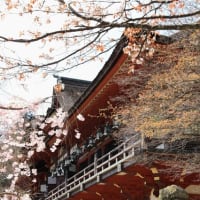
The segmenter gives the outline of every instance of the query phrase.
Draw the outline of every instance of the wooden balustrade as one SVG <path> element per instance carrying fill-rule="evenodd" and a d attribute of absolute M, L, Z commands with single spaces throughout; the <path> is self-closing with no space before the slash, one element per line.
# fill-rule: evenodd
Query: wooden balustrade
<path fill-rule="evenodd" d="M 65 198 L 70 197 L 70 195 L 78 192 L 83 190 L 84 187 L 88 187 L 86 185 L 93 181 L 94 182 L 95 181 L 96 183 L 100 181 L 100 178 L 104 178 L 103 177 L 106 173 L 111 172 L 115 169 L 119 172 L 121 164 L 131 159 L 135 156 L 136 153 L 140 153 L 141 149 L 141 140 L 139 136 L 138 135 L 134 135 L 134 136 L 128 139 L 106 154 L 101 157 L 97 159 L 91 164 L 89 165 L 84 169 L 77 173 L 66 181 L 59 185 L 48 193 L 46 200 L 52 200 Z"/>

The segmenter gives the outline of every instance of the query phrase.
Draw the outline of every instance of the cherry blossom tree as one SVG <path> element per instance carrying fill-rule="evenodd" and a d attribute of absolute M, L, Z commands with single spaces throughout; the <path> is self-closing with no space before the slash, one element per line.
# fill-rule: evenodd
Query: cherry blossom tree
<path fill-rule="evenodd" d="M 67 131 L 64 127 L 64 120 L 66 117 L 66 113 L 61 110 L 63 109 L 58 109 L 53 117 L 45 118 L 41 116 L 36 116 L 31 112 L 27 110 L 24 110 L 20 112 L 15 112 L 16 120 L 12 120 L 12 124 L 8 119 L 7 124 L 7 131 L 2 130 L 2 133 L 0 141 L 1 145 L 0 153 L 0 173 L 1 177 L 0 180 L 0 184 L 1 192 L 12 193 L 20 192 L 19 195 L 24 194 L 25 191 L 22 192 L 19 187 L 17 190 L 16 184 L 20 176 L 25 176 L 29 177 L 29 183 L 36 181 L 35 177 L 37 174 L 37 169 L 30 168 L 31 158 L 35 152 L 41 152 L 47 149 L 45 141 L 47 134 L 51 136 L 55 135 L 57 139 L 49 148 L 50 151 L 55 152 L 61 141 L 61 138 L 67 135 Z M 45 133 L 44 129 L 46 126 L 49 126 L 53 129 L 47 133 Z"/>
<path fill-rule="evenodd" d="M 7 51 L 1 54 L 0 58 L 1 64 L 0 75 L 1 79 L 15 77 L 22 79 L 29 73 L 42 69 L 44 77 L 48 73 L 52 73 L 68 70 L 74 67 L 79 66 L 89 61 L 97 59 L 102 59 L 101 55 L 107 52 L 115 45 L 124 29 L 129 28 L 139 33 L 145 33 L 146 37 L 154 31 L 167 30 L 199 29 L 200 25 L 198 21 L 200 12 L 199 0 L 192 0 L 188 1 L 178 0 L 161 1 L 163 0 L 129 1 L 125 0 L 121 1 L 89 1 L 85 0 L 77 1 L 52 1 L 38 0 L 40 1 L 31 0 L 26 2 L 18 0 L 6 0 L 1 3 L 1 20 L 6 20 L 10 15 L 20 19 L 28 19 L 29 26 L 19 30 L 17 34 L 0 35 L 0 41 L 1 47 L 6 46 Z M 10 45 L 20 48 L 24 44 L 27 51 L 31 51 L 34 45 L 39 48 L 43 49 L 31 60 L 28 56 L 24 57 L 19 54 L 15 48 Z M 20 55 L 18 57 L 14 56 L 16 53 Z"/>

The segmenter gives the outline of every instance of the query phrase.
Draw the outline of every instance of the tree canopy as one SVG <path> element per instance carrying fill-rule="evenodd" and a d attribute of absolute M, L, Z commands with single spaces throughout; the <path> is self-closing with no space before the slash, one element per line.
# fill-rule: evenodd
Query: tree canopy
<path fill-rule="evenodd" d="M 16 77 L 23 79 L 27 73 L 34 72 L 41 68 L 44 71 L 43 76 L 47 73 L 54 73 L 64 71 L 92 60 L 102 59 L 101 55 L 110 50 L 116 43 L 119 39 L 124 28 L 130 28 L 145 31 L 147 35 L 154 31 L 158 31 L 163 30 L 168 31 L 175 30 L 196 29 L 200 29 L 200 24 L 198 23 L 200 11 L 199 0 L 194 0 L 186 1 L 182 0 L 156 1 L 149 0 L 143 1 L 94 1 L 89 1 L 85 0 L 77 1 L 62 1 L 56 0 L 47 1 L 43 0 L 35 1 L 33 0 L 25 2 L 20 0 L 6 0 L 1 3 L 1 21 L 5 21 L 11 16 L 17 19 L 17 23 L 26 23 L 25 27 L 20 28 L 20 24 L 15 28 L 19 32 L 13 31 L 8 34 L 0 34 L 0 40 L 1 48 L 7 48 L 7 51 L 1 52 L 1 64 L 0 75 L 1 79 Z M 27 51 L 35 50 L 35 57 L 31 59 L 29 56 L 22 57 L 18 51 L 18 49 L 24 44 Z M 17 57 L 13 54 L 19 54 Z M 26 18 L 26 21 L 21 20 Z M 36 45 L 36 48 L 32 45 Z"/>
<path fill-rule="evenodd" d="M 120 98 L 123 102 L 126 98 L 126 102 L 121 108 L 119 112 L 122 116 L 122 120 L 124 124 L 123 130 L 118 133 L 118 137 L 124 134 L 132 134 L 132 132 L 139 132 L 147 142 L 150 150 L 156 151 L 156 147 L 161 144 L 166 145 L 167 146 L 162 148 L 165 153 L 177 152 L 185 156 L 184 159 L 185 165 L 189 159 L 190 166 L 186 166 L 188 171 L 198 170 L 199 159 L 198 158 L 198 154 L 195 154 L 195 148 L 198 149 L 200 140 L 199 134 L 200 132 L 200 109 L 200 56 L 199 52 L 200 48 L 200 43 L 199 30 L 195 31 L 185 31 L 174 35 L 175 39 L 180 34 L 183 36 L 181 39 L 168 45 L 162 45 L 155 50 L 153 58 L 147 59 L 144 61 L 143 65 L 133 71 L 133 75 L 123 79 L 119 78 L 118 82 L 121 86 L 121 90 L 124 90 Z M 191 158 L 191 154 L 186 154 L 189 152 L 193 152 L 193 158 Z M 151 156 L 149 159 L 153 160 Z"/>
<path fill-rule="evenodd" d="M 148 82 L 145 88 L 146 91 L 139 96 L 137 108 L 138 112 L 137 113 L 133 111 L 135 117 L 137 121 L 137 129 L 146 134 L 146 136 L 153 137 L 153 136 L 162 137 L 166 135 L 172 135 L 172 140 L 178 138 L 188 135 L 198 135 L 200 131 L 200 121 L 199 110 L 200 104 L 199 97 L 200 93 L 199 89 L 200 79 L 199 68 L 200 58 L 198 54 L 198 56 L 194 55 L 189 57 L 180 57 L 178 63 L 168 71 L 161 74 L 157 74 L 153 76 Z"/>

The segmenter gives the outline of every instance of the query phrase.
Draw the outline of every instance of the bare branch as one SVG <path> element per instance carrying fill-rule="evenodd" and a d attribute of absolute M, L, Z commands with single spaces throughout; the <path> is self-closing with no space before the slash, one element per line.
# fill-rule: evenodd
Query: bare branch
<path fill-rule="evenodd" d="M 16 111 L 23 110 L 28 108 L 28 106 L 21 107 L 17 107 L 7 106 L 0 105 L 0 110 L 9 110 Z M 37 102 L 33 103 L 34 105 L 38 105 L 45 102 L 47 100 L 53 97 L 51 96 L 49 97 L 43 98 L 43 99 Z"/>
<path fill-rule="evenodd" d="M 38 37 L 29 39 L 16 39 L 8 38 L 0 35 L 0 39 L 4 42 L 28 43 L 39 41 L 50 36 L 61 34 L 72 33 L 81 32 L 98 29 L 101 28 L 125 28 L 129 27 L 145 29 L 152 30 L 175 30 L 194 29 L 198 29 L 200 28 L 199 24 L 178 24 L 160 25 L 152 26 L 148 24 L 140 23 L 141 20 L 146 20 L 146 21 L 150 20 L 161 19 L 175 19 L 186 18 L 200 15 L 200 10 L 193 12 L 184 14 L 172 15 L 160 15 L 145 17 L 133 18 L 129 18 L 127 17 L 128 20 L 122 23 L 110 22 L 103 21 L 102 18 L 88 17 L 85 16 L 77 12 L 71 5 L 69 2 L 68 6 L 71 12 L 77 17 L 87 21 L 94 21 L 98 22 L 98 24 L 93 26 L 85 26 L 83 25 L 76 28 L 72 28 L 63 30 L 54 31 L 47 33 L 44 34 Z M 154 1 L 150 3 L 159 3 L 156 1 Z M 139 22 L 134 24 L 131 22 L 135 22 L 137 21 Z M 173 1 L 167 1 L 169 2 L 165 2 L 165 3 L 169 3 Z"/>
<path fill-rule="evenodd" d="M 199 15 L 200 14 L 200 10 L 198 10 L 198 11 L 190 13 L 185 14 L 173 15 L 162 15 L 154 16 L 146 17 L 134 18 L 130 18 L 129 21 L 133 21 L 146 20 L 161 19 L 174 19 L 185 18 Z"/>
<path fill-rule="evenodd" d="M 78 17 L 85 20 L 94 21 L 101 23 L 102 23 L 101 17 L 100 19 L 99 19 L 92 17 L 88 17 L 84 16 L 79 13 L 74 9 L 73 9 L 72 5 L 71 7 L 72 2 L 68 4 L 68 6 L 70 10 L 72 13 L 73 14 Z"/>
<path fill-rule="evenodd" d="M 52 62 L 40 65 L 36 65 L 24 64 L 20 64 L 20 66 L 25 67 L 30 67 L 28 66 L 32 67 L 43 68 L 49 66 L 54 65 L 63 61 L 74 55 L 84 49 L 92 44 L 98 39 L 101 34 L 101 32 L 99 32 L 95 38 L 85 45 L 80 48 L 79 48 L 66 56 L 62 58 Z"/>

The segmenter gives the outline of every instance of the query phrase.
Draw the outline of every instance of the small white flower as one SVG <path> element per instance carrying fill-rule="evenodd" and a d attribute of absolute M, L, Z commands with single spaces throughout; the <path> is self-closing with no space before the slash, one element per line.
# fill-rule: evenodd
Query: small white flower
<path fill-rule="evenodd" d="M 73 130 L 77 133 L 79 133 L 79 130 L 75 129 Z"/>
<path fill-rule="evenodd" d="M 76 135 L 75 133 L 75 138 L 78 139 L 80 139 L 81 135 L 81 133 L 77 130 L 75 128 Z"/>
<path fill-rule="evenodd" d="M 9 148 L 9 145 L 8 144 L 4 144 L 1 148 L 3 150 L 5 150 Z"/>
<path fill-rule="evenodd" d="M 14 150 L 13 149 L 9 149 L 9 153 L 11 153 L 12 154 Z"/>
<path fill-rule="evenodd" d="M 15 169 L 15 176 L 19 176 L 18 175 L 21 171 L 21 169 L 17 167 Z"/>
<path fill-rule="evenodd" d="M 38 133 L 36 134 L 40 135 L 38 136 L 43 135 L 43 131 L 38 131 Z"/>
<path fill-rule="evenodd" d="M 63 130 L 62 134 L 66 136 L 67 136 L 68 132 L 68 130 L 64 129 L 66 130 Z"/>
<path fill-rule="evenodd" d="M 57 147 L 53 145 L 50 149 L 51 152 L 55 152 L 57 148 Z"/>
<path fill-rule="evenodd" d="M 13 162 L 12 165 L 14 167 L 16 167 L 18 164 L 18 162 Z"/>
<path fill-rule="evenodd" d="M 58 121 L 57 124 L 57 125 L 59 128 L 63 128 L 64 124 L 62 121 Z"/>
<path fill-rule="evenodd" d="M 24 155 L 20 154 L 16 156 L 19 158 L 19 159 L 23 157 L 23 156 Z"/>
<path fill-rule="evenodd" d="M 61 137 L 62 131 L 61 129 L 58 129 L 55 131 L 56 137 Z"/>
<path fill-rule="evenodd" d="M 82 114 L 78 114 L 77 117 L 77 119 L 81 121 L 85 121 L 85 119 L 83 115 Z"/>
<path fill-rule="evenodd" d="M 58 138 L 57 138 L 54 144 L 56 146 L 58 146 L 61 142 L 62 140 Z"/>
<path fill-rule="evenodd" d="M 20 131 L 20 135 L 25 135 L 27 133 L 24 131 Z"/>
<path fill-rule="evenodd" d="M 30 151 L 29 150 L 27 154 L 28 158 L 31 158 L 34 153 L 34 152 L 35 151 L 31 150 Z"/>
<path fill-rule="evenodd" d="M 53 130 L 49 131 L 48 134 L 49 136 L 53 136 L 55 133 L 55 131 Z"/>
<path fill-rule="evenodd" d="M 25 122 L 25 127 L 29 127 L 30 125 L 31 124 L 27 122 L 26 124 Z"/>
<path fill-rule="evenodd" d="M 44 129 L 46 125 L 47 124 L 43 123 L 40 125 L 40 129 Z"/>
<path fill-rule="evenodd" d="M 76 134 L 75 133 L 75 138 L 78 139 L 80 139 L 81 135 L 80 131 L 76 129 L 74 130 Z"/>
<path fill-rule="evenodd" d="M 138 58 L 140 59 L 136 59 L 136 64 L 140 65 L 143 64 L 144 60 L 143 58 Z"/>
<path fill-rule="evenodd" d="M 15 138 L 19 141 L 20 141 L 24 138 L 22 136 L 18 136 Z"/>
<path fill-rule="evenodd" d="M 50 123 L 54 120 L 51 116 L 51 118 L 47 118 L 45 121 L 46 123 Z"/>
<path fill-rule="evenodd" d="M 31 200 L 30 196 L 28 195 L 30 194 L 24 194 L 21 198 L 21 199 L 26 200 Z"/>
<path fill-rule="evenodd" d="M 37 181 L 35 177 L 32 181 L 34 183 L 38 182 Z"/>
<path fill-rule="evenodd" d="M 33 175 L 37 175 L 37 169 L 32 169 L 32 173 Z"/>
<path fill-rule="evenodd" d="M 13 178 L 13 174 L 8 174 L 7 179 L 12 179 Z"/>
<path fill-rule="evenodd" d="M 36 152 L 39 152 L 44 151 L 44 150 L 46 146 L 44 142 L 40 141 L 39 143 L 38 141 L 38 145 L 36 149 Z"/>

